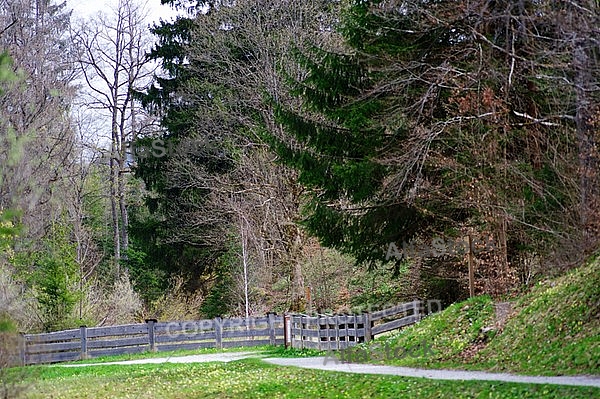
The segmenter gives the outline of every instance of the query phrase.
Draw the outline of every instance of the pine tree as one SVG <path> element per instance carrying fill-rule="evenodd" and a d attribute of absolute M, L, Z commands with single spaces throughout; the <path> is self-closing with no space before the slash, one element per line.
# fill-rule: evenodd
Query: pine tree
<path fill-rule="evenodd" d="M 192 277 L 204 273 L 204 267 L 197 267 L 208 263 L 214 258 L 199 239 L 194 242 L 185 242 L 175 239 L 186 221 L 180 219 L 194 202 L 202 202 L 207 190 L 179 187 L 169 181 L 169 170 L 179 144 L 189 136 L 194 126 L 195 105 L 185 100 L 182 91 L 193 77 L 190 71 L 188 46 L 195 17 L 200 10 L 212 5 L 212 1 L 176 0 L 162 0 L 162 4 L 169 4 L 176 9 L 186 11 L 185 16 L 179 16 L 173 21 L 161 21 L 150 29 L 158 40 L 158 44 L 149 52 L 148 57 L 159 63 L 162 72 L 155 76 L 153 84 L 144 91 L 135 93 L 135 97 L 140 100 L 145 109 L 160 119 L 161 130 L 145 135 L 140 135 L 132 145 L 137 154 L 134 174 L 143 180 L 149 192 L 143 200 L 148 212 L 141 207 L 132 211 L 130 223 L 132 239 L 135 247 L 139 249 L 130 263 L 133 277 L 145 281 L 152 280 L 154 285 L 166 287 L 169 275 L 181 273 Z M 135 260 L 144 258 L 143 265 Z M 153 145 L 158 147 L 161 151 L 155 151 Z"/>
<path fill-rule="evenodd" d="M 460 241 L 468 234 L 493 239 L 494 252 L 481 255 L 490 269 L 482 273 L 498 284 L 494 287 L 480 285 L 477 289 L 497 293 L 514 283 L 516 265 L 533 261 L 552 243 L 570 231 L 574 152 L 572 124 L 560 117 L 565 106 L 556 102 L 557 90 L 539 77 L 551 72 L 544 61 L 554 44 L 532 33 L 550 29 L 546 15 L 535 12 L 542 5 L 532 2 L 484 2 L 458 3 L 449 1 L 404 3 L 352 0 L 341 18 L 339 30 L 344 46 L 336 50 L 317 48 L 296 54 L 304 73 L 288 77 L 291 92 L 298 98 L 299 105 L 274 101 L 284 133 L 270 132 L 270 141 L 284 163 L 298 169 L 300 182 L 310 190 L 304 225 L 325 244 L 356 256 L 358 261 L 372 266 L 392 260 L 398 268 L 405 259 L 390 258 L 388 252 L 390 242 L 400 248 L 413 239 L 427 246 L 437 237 Z M 429 274 L 451 280 L 461 277 L 446 266 L 464 263 L 463 254 L 449 254 L 423 263 Z"/>
<path fill-rule="evenodd" d="M 304 110 L 290 109 L 283 104 L 277 104 L 279 119 L 290 135 L 285 137 L 272 137 L 273 144 L 285 163 L 299 169 L 299 181 L 311 189 L 312 193 L 305 223 L 310 232 L 320 238 L 324 245 L 349 252 L 360 262 L 372 263 L 386 258 L 387 243 L 409 241 L 417 235 L 443 228 L 445 223 L 431 211 L 437 205 L 429 202 L 426 209 L 414 199 L 402 198 L 410 193 L 410 186 L 418 183 L 422 170 L 407 170 L 406 181 L 401 184 L 403 192 L 391 193 L 388 179 L 393 172 L 393 165 L 384 161 L 407 140 L 411 127 L 402 114 L 397 115 L 392 111 L 395 106 L 400 110 L 426 90 L 425 85 L 414 84 L 405 88 L 412 91 L 412 96 L 399 97 L 392 84 L 387 84 L 391 91 L 385 92 L 385 84 L 398 72 L 389 69 L 393 62 L 406 62 L 447 43 L 438 42 L 440 33 L 435 30 L 410 34 L 403 25 L 413 25 L 411 13 L 397 21 L 382 17 L 370 10 L 380 2 L 354 2 L 344 15 L 340 30 L 347 45 L 345 52 L 334 52 L 316 48 L 307 53 L 297 55 L 298 61 L 307 72 L 307 78 L 301 81 L 291 81 L 292 92 L 303 99 Z M 432 58 L 427 61 L 431 64 L 441 62 Z M 416 67 L 423 70 L 429 66 L 424 64 Z"/>

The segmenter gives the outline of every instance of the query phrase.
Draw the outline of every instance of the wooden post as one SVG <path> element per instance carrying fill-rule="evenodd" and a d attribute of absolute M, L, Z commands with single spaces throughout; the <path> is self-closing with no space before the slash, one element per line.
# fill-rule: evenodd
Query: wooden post
<path fill-rule="evenodd" d="M 324 314 L 319 314 L 318 317 L 319 339 L 319 350 L 330 350 L 330 342 L 329 344 L 330 338 L 329 317 Z M 323 322 L 325 324 L 320 324 Z"/>
<path fill-rule="evenodd" d="M 291 318 L 289 314 L 284 314 L 284 344 L 286 348 L 290 347 L 292 346 L 291 327 Z"/>
<path fill-rule="evenodd" d="M 301 315 L 298 317 L 300 318 L 299 329 L 300 345 L 300 349 L 302 349 L 304 348 L 304 344 L 303 329 L 304 324 L 303 316 Z"/>
<path fill-rule="evenodd" d="M 422 318 L 423 314 L 422 309 L 424 309 L 423 306 L 423 302 L 419 300 L 416 300 L 412 302 L 413 306 L 413 315 L 416 321 L 420 321 Z"/>
<path fill-rule="evenodd" d="M 147 324 L 149 343 L 150 350 L 151 352 L 155 352 L 157 351 L 155 338 L 155 323 L 158 321 L 155 319 L 149 319 L 145 320 Z"/>
<path fill-rule="evenodd" d="M 317 334 L 317 346 L 318 350 L 322 350 L 322 338 L 323 330 L 321 327 L 321 315 L 319 314 L 317 314 L 316 328 Z"/>
<path fill-rule="evenodd" d="M 334 349 L 333 350 L 337 349 L 338 331 L 337 323 L 337 319 L 336 316 L 328 316 L 327 320 L 328 324 L 328 350 Z M 333 343 L 333 348 L 332 345 L 332 341 Z"/>
<path fill-rule="evenodd" d="M 339 315 L 335 315 L 334 317 L 335 329 L 335 339 L 336 343 L 335 345 L 335 349 L 339 350 L 340 349 L 340 345 L 339 326 L 340 326 L 339 319 Z"/>
<path fill-rule="evenodd" d="M 87 359 L 88 357 L 87 336 L 87 328 L 84 324 L 84 326 L 80 326 L 81 349 L 80 359 Z"/>
<path fill-rule="evenodd" d="M 291 336 L 291 340 L 292 348 L 298 348 L 298 340 L 299 338 L 301 342 L 302 335 L 301 324 L 301 316 L 294 314 L 291 317 L 291 324 L 293 329 L 294 329 Z"/>
<path fill-rule="evenodd" d="M 354 333 L 354 345 L 356 345 L 358 340 L 358 334 L 357 329 L 358 331 L 357 319 L 356 314 L 352 314 L 351 317 Z"/>
<path fill-rule="evenodd" d="M 275 313 L 271 312 L 270 312 L 266 315 L 268 316 L 269 334 L 270 345 L 276 345 L 275 326 Z"/>
<path fill-rule="evenodd" d="M 325 349 L 326 350 L 330 350 L 329 343 L 329 337 L 330 333 L 329 324 L 329 319 L 327 315 L 319 315 L 319 318 L 322 318 L 324 323 L 325 324 L 321 325 L 321 321 L 319 319 L 319 327 L 321 332 L 319 334 L 319 338 L 321 350 Z M 322 330 L 321 328 L 322 325 Z"/>
<path fill-rule="evenodd" d="M 469 287 L 470 297 L 474 297 L 474 272 L 473 257 L 473 253 L 472 238 L 470 233 L 468 236 L 468 246 L 469 250 L 468 257 L 469 279 Z"/>
<path fill-rule="evenodd" d="M 26 355 L 26 344 L 27 346 L 26 338 L 24 333 L 19 333 L 19 354 L 20 358 L 21 366 L 25 366 L 27 365 L 26 360 L 27 362 Z"/>
<path fill-rule="evenodd" d="M 366 342 L 368 342 L 372 340 L 372 336 L 371 327 L 372 329 L 371 322 L 371 317 L 370 313 L 366 312 L 364 314 L 363 312 L 365 336 L 364 334 L 365 343 Z"/>
<path fill-rule="evenodd" d="M 222 317 L 218 316 L 214 318 L 215 339 L 216 337 L 215 346 L 218 350 L 223 348 L 222 337 Z"/>
<path fill-rule="evenodd" d="M 344 340 L 345 344 L 343 348 L 341 346 L 340 349 L 345 349 L 349 347 L 350 337 L 349 338 L 348 323 L 349 316 L 350 315 L 346 314 L 344 316 L 344 321 L 345 335 Z"/>

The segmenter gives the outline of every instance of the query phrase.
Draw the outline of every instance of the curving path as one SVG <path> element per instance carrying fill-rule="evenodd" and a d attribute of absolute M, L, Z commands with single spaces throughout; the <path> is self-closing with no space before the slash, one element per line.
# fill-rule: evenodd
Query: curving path
<path fill-rule="evenodd" d="M 528 376 L 505 373 L 496 373 L 477 371 L 426 369 L 422 369 L 394 366 L 348 363 L 344 363 L 333 357 L 315 357 L 311 358 L 268 358 L 262 359 L 269 363 L 284 366 L 291 366 L 322 370 L 353 373 L 393 375 L 398 376 L 423 378 L 441 380 L 470 380 L 493 381 L 538 384 L 567 385 L 578 386 L 588 386 L 600 388 L 600 376 Z"/>
<path fill-rule="evenodd" d="M 225 352 L 220 353 L 176 357 L 154 358 L 110 362 L 104 363 L 59 365 L 61 367 L 79 367 L 107 365 L 181 363 L 228 362 L 248 358 L 259 358 L 268 363 L 281 366 L 289 366 L 312 369 L 352 373 L 371 374 L 379 374 L 442 380 L 471 380 L 539 384 L 600 387 L 600 376 L 529 376 L 504 373 L 495 373 L 479 371 L 421 369 L 393 366 L 350 363 L 342 362 L 334 356 L 324 357 L 290 358 L 270 358 L 262 356 L 260 352 Z"/>

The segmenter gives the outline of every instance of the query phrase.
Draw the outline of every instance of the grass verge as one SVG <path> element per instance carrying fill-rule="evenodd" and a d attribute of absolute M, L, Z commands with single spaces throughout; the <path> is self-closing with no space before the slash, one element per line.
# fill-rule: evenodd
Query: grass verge
<path fill-rule="evenodd" d="M 267 364 L 257 359 L 246 359 L 229 363 L 138 365 L 109 365 L 77 368 L 39 367 L 35 380 L 23 382 L 30 385 L 27 397 L 31 399 L 46 398 L 91 398 L 95 399 L 120 398 L 259 398 L 459 398 L 589 398 L 600 394 L 600 389 L 585 387 L 575 387 L 472 381 L 474 382 L 441 381 L 389 376 L 352 374 L 283 367 Z"/>

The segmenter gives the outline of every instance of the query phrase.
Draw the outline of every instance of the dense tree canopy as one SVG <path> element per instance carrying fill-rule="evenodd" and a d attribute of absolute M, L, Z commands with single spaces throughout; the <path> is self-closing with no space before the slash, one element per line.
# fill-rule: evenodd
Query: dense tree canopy
<path fill-rule="evenodd" d="M 534 281 L 537 276 L 579 264 L 581 259 L 597 250 L 600 241 L 599 66 L 600 8 L 597 1 L 500 1 L 268 0 L 161 0 L 182 12 L 178 18 L 151 26 L 155 44 L 149 42 L 142 11 L 134 0 L 119 0 L 112 19 L 101 14 L 75 25 L 65 4 L 49 0 L 0 0 L 0 319 L 6 315 L 25 331 L 138 321 L 150 317 L 186 319 L 230 315 L 250 316 L 271 311 L 347 311 L 352 306 L 434 297 L 448 303 L 467 296 L 467 265 L 475 266 L 475 292 L 502 296 Z"/>
<path fill-rule="evenodd" d="M 282 101 L 274 101 L 286 135 L 270 134 L 281 160 L 299 170 L 299 181 L 312 190 L 305 225 L 323 244 L 354 254 L 359 262 L 389 261 L 388 244 L 420 240 L 430 243 L 433 238 L 472 234 L 493 239 L 497 251 L 486 261 L 506 279 L 511 280 L 510 266 L 517 268 L 534 257 L 549 255 L 549 246 L 577 240 L 578 190 L 578 128 L 575 124 L 577 82 L 565 77 L 578 73 L 555 57 L 569 57 L 565 50 L 565 30 L 577 28 L 553 21 L 565 11 L 540 2 L 409 2 L 351 1 L 338 26 L 345 45 L 342 49 L 315 48 L 295 55 L 307 74 L 300 79 L 290 77 L 292 92 L 301 98 L 300 106 L 292 107 Z"/>

